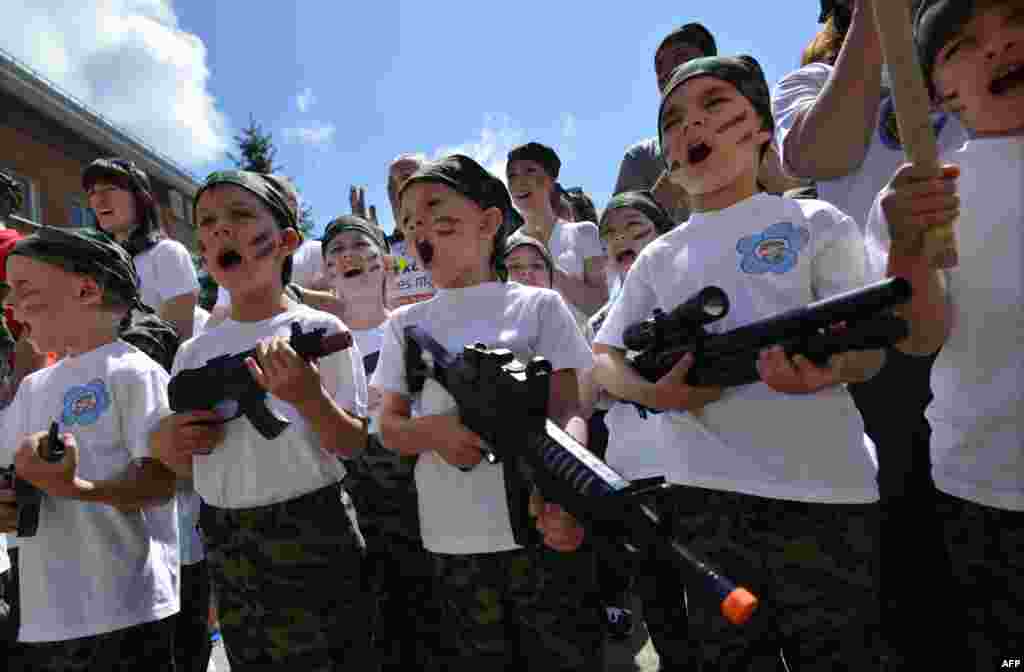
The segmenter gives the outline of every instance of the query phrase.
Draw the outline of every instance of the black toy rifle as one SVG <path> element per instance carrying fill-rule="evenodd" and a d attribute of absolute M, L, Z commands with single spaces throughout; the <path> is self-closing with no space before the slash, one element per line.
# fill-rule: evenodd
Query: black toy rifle
<path fill-rule="evenodd" d="M 627 327 L 622 337 L 626 348 L 638 352 L 627 356 L 627 361 L 647 381 L 656 382 L 688 352 L 696 356 L 686 379 L 687 385 L 728 387 L 752 383 L 760 380 L 756 365 L 761 349 L 781 345 L 788 355 L 801 354 L 819 366 L 825 366 L 832 355 L 852 350 L 887 349 L 909 334 L 907 323 L 891 313 L 890 309 L 909 300 L 912 291 L 909 282 L 901 278 L 890 278 L 806 306 L 783 312 L 720 334 L 708 333 L 703 326 L 726 317 L 729 307 L 728 295 L 717 287 L 706 287 L 668 314 L 656 309 L 652 318 Z"/>
<path fill-rule="evenodd" d="M 17 536 L 23 538 L 35 537 L 38 530 L 42 500 L 44 493 L 29 482 L 18 477 L 13 466 L 0 472 L 0 481 L 4 481 L 7 488 L 14 487 L 17 504 Z M 50 427 L 47 440 L 40 447 L 39 455 L 45 461 L 51 463 L 59 463 L 65 455 L 66 447 L 59 436 L 59 425 L 55 420 Z"/>
<path fill-rule="evenodd" d="M 218 409 L 225 417 L 225 422 L 244 415 L 264 438 L 273 439 L 280 435 L 289 425 L 289 421 L 275 414 L 266 404 L 267 392 L 260 387 L 252 376 L 245 362 L 248 357 L 256 357 L 256 348 L 232 355 L 224 355 L 211 359 L 202 367 L 180 371 L 170 381 L 168 391 L 170 407 L 177 412 Z M 309 362 L 352 346 L 352 335 L 345 330 L 327 337 L 323 328 L 303 332 L 299 322 L 292 322 L 289 344 L 294 351 Z"/>
<path fill-rule="evenodd" d="M 671 536 L 650 504 L 652 497 L 670 487 L 659 477 L 630 483 L 546 417 L 552 369 L 549 361 L 538 357 L 524 365 L 508 350 L 487 348 L 480 344 L 467 346 L 459 356 L 450 353 L 418 326 L 405 327 L 407 377 L 412 394 L 421 394 L 421 407 L 435 410 L 444 403 L 457 409 L 462 423 L 484 440 L 490 449 L 484 455 L 490 463 L 503 462 L 511 523 L 517 542 L 525 545 L 531 528 L 528 503 L 532 485 L 537 487 L 544 500 L 558 504 L 586 527 L 591 538 L 614 542 L 633 554 L 671 564 L 691 579 L 688 584 L 712 590 L 719 598 L 723 615 L 734 624 L 744 623 L 758 606 L 755 596 L 726 577 Z"/>

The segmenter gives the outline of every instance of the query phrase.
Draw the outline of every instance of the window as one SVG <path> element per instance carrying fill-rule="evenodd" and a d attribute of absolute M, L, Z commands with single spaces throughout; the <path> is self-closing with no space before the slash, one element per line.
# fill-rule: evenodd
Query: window
<path fill-rule="evenodd" d="M 68 205 L 68 210 L 70 217 L 69 225 L 73 227 L 90 227 L 95 228 L 97 222 L 95 212 L 87 206 L 87 197 L 83 195 L 76 195 L 69 198 Z"/>
<path fill-rule="evenodd" d="M 6 166 L 0 165 L 0 170 L 10 176 L 21 185 L 22 191 L 22 207 L 13 213 L 38 224 L 41 220 L 40 205 L 40 200 L 38 188 L 34 181 L 18 173 L 7 168 Z"/>

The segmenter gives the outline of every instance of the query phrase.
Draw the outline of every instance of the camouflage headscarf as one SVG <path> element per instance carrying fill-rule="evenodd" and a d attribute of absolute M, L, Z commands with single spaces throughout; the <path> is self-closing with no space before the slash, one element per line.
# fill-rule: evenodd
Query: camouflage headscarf
<path fill-rule="evenodd" d="M 619 193 L 612 198 L 604 209 L 598 226 L 600 235 L 603 239 L 607 232 L 607 219 L 612 210 L 628 208 L 639 211 L 653 223 L 659 236 L 676 227 L 675 223 L 661 205 L 657 202 L 649 191 L 628 191 Z"/>
<path fill-rule="evenodd" d="M 732 84 L 741 94 L 749 100 L 755 110 L 762 118 L 764 130 L 773 131 L 774 123 L 771 107 L 770 91 L 762 69 L 758 62 L 752 56 L 743 55 L 735 57 L 715 56 L 694 59 L 676 68 L 663 92 L 658 115 L 658 136 L 659 146 L 664 147 L 661 121 L 668 100 L 677 88 L 691 79 L 703 76 L 710 76 Z M 663 160 L 667 163 L 668 159 L 663 154 Z"/>
<path fill-rule="evenodd" d="M 399 201 L 407 189 L 414 184 L 424 182 L 440 183 L 451 188 L 478 205 L 482 209 L 497 208 L 503 213 L 503 221 L 495 235 L 492 262 L 498 276 L 503 280 L 507 278 L 507 271 L 504 264 L 505 241 L 511 229 L 514 209 L 508 191 L 503 182 L 469 157 L 461 154 L 453 154 L 436 161 L 426 163 L 405 181 L 398 194 Z"/>
<path fill-rule="evenodd" d="M 193 200 L 193 217 L 195 222 L 195 209 L 203 193 L 208 189 L 217 185 L 230 184 L 243 188 L 257 196 L 271 211 L 283 228 L 293 228 L 298 230 L 297 211 L 291 207 L 286 189 L 279 177 L 255 172 L 237 170 L 216 171 L 209 175 L 196 193 Z"/>
<path fill-rule="evenodd" d="M 326 257 L 331 240 L 342 233 L 349 231 L 356 231 L 366 235 L 377 244 L 382 253 L 390 253 L 390 248 L 383 230 L 361 217 L 354 215 L 343 215 L 336 218 L 329 223 L 321 240 L 322 255 Z"/>
<path fill-rule="evenodd" d="M 107 234 L 100 230 L 88 228 L 64 228 L 41 226 L 31 235 L 19 240 L 8 254 L 8 258 L 19 255 L 39 260 L 65 269 L 70 272 L 85 274 L 96 279 L 106 291 L 113 294 L 129 307 L 140 307 L 138 275 L 131 257 L 125 249 Z"/>

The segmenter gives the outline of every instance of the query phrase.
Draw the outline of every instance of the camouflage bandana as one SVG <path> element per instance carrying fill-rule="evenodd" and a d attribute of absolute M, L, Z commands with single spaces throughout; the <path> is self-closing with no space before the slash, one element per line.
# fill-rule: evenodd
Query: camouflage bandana
<path fill-rule="evenodd" d="M 195 210 L 201 196 L 209 188 L 223 184 L 231 184 L 242 188 L 257 196 L 270 210 L 278 221 L 283 223 L 285 228 L 292 228 L 298 231 L 297 212 L 291 207 L 287 193 L 279 178 L 255 172 L 237 170 L 216 171 L 209 175 L 196 193 L 193 200 L 193 221 L 197 221 L 195 217 Z"/>
<path fill-rule="evenodd" d="M 140 307 L 138 275 L 131 257 L 127 251 L 111 237 L 99 230 L 88 228 L 62 228 L 41 226 L 31 235 L 18 241 L 7 256 L 20 255 L 35 259 L 63 268 L 69 272 L 85 274 L 96 279 L 106 291 L 111 291 L 131 307 Z"/>
<path fill-rule="evenodd" d="M 607 219 L 612 210 L 629 208 L 639 211 L 653 223 L 659 236 L 674 228 L 675 224 L 667 213 L 649 191 L 626 191 L 618 194 L 611 199 L 603 211 L 599 224 L 599 234 L 603 239 L 607 233 Z"/>
<path fill-rule="evenodd" d="M 553 180 L 557 180 L 560 172 L 561 162 L 557 154 L 552 148 L 537 142 L 531 142 L 512 149 L 507 156 L 508 162 L 519 160 L 528 160 L 536 162 L 541 165 L 548 174 Z"/>
<path fill-rule="evenodd" d="M 504 261 L 505 240 L 511 228 L 514 209 L 509 193 L 503 182 L 469 157 L 461 154 L 453 154 L 436 161 L 426 163 L 405 181 L 398 193 L 399 201 L 408 187 L 416 183 L 431 182 L 445 185 L 477 204 L 482 209 L 497 208 L 503 213 L 503 222 L 495 235 L 494 244 L 494 265 L 497 276 L 503 280 L 508 276 Z"/>
<path fill-rule="evenodd" d="M 773 131 L 774 121 L 772 116 L 770 91 L 762 69 L 756 60 L 751 56 L 743 55 L 735 57 L 714 56 L 695 59 L 680 66 L 673 71 L 671 78 L 663 93 L 658 115 L 658 135 L 659 146 L 664 147 L 661 124 L 666 104 L 675 89 L 691 79 L 703 76 L 709 76 L 732 84 L 740 94 L 748 99 L 757 113 L 762 117 L 764 130 Z M 662 159 L 667 163 L 667 157 Z"/>
<path fill-rule="evenodd" d="M 390 253 L 390 247 L 382 230 L 363 218 L 353 215 L 343 215 L 336 218 L 329 223 L 321 240 L 322 246 L 322 256 L 327 257 L 329 244 L 336 236 L 348 231 L 356 231 L 367 236 L 376 243 L 382 254 Z"/>

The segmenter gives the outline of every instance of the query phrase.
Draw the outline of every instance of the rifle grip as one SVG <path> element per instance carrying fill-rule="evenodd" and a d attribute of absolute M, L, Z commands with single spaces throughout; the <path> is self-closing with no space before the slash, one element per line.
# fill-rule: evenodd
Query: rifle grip
<path fill-rule="evenodd" d="M 276 415 L 266 404 L 266 397 L 265 393 L 258 396 L 254 396 L 241 400 L 239 407 L 257 431 L 266 439 L 271 440 L 282 434 L 291 423 L 287 420 Z"/>

